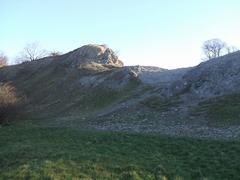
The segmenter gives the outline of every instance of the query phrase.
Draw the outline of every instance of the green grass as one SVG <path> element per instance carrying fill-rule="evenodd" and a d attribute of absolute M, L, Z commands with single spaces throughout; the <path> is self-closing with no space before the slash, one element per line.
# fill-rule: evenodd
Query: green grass
<path fill-rule="evenodd" d="M 85 95 L 84 93 L 83 99 L 80 100 L 78 105 L 80 105 L 86 108 L 86 107 L 92 111 L 98 109 L 100 109 L 107 106 L 111 106 L 112 104 L 117 102 L 119 101 L 126 100 L 126 99 L 131 97 L 134 93 L 135 88 L 138 86 L 137 82 L 131 82 L 123 89 L 118 91 L 114 90 L 110 90 L 104 89 L 99 88 L 91 91 L 92 92 L 87 91 Z"/>
<path fill-rule="evenodd" d="M 37 127 L 36 125 L 25 122 L 2 127 L 0 129 L 0 179 L 101 179 L 200 179 L 239 179 L 240 175 L 240 141 L 222 141 L 187 139 L 189 138 L 175 138 L 153 135 L 129 134 L 122 133 L 104 132 L 85 131 L 78 129 Z"/>
<path fill-rule="evenodd" d="M 195 112 L 199 111 L 201 113 L 205 114 L 208 120 L 209 120 L 209 124 L 214 125 L 220 126 L 233 125 L 239 125 L 240 123 L 240 94 L 234 94 L 230 95 L 227 95 L 219 97 L 213 98 L 209 100 L 202 102 L 199 104 L 199 108 Z"/>
<path fill-rule="evenodd" d="M 156 96 L 155 97 L 151 97 L 144 100 L 140 102 L 142 104 L 149 108 L 150 108 L 157 111 L 162 112 L 166 111 L 171 108 L 177 106 L 179 103 L 179 99 L 177 97 L 170 99 L 164 99 L 160 97 Z"/>
<path fill-rule="evenodd" d="M 80 117 L 84 114 L 84 116 L 90 115 L 96 111 L 124 100 L 128 99 L 134 95 L 134 90 L 139 86 L 139 82 L 134 79 L 129 81 L 124 88 L 120 89 L 112 89 L 101 87 L 96 87 L 92 88 L 80 86 L 76 81 L 76 77 L 85 76 L 87 72 L 78 71 L 74 71 L 65 76 L 66 73 L 61 74 L 62 71 L 53 69 L 54 74 L 50 71 L 55 76 L 49 76 L 49 74 L 38 76 L 30 81 L 25 83 L 27 88 L 23 90 L 26 94 L 27 99 L 24 111 L 23 110 L 24 117 L 40 118 L 59 117 L 77 115 Z M 56 83 L 61 80 L 62 84 Z"/>

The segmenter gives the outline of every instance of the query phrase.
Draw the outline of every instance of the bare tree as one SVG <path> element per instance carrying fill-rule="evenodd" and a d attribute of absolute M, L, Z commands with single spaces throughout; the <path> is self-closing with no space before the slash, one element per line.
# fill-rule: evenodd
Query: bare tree
<path fill-rule="evenodd" d="M 39 43 L 35 42 L 33 43 L 27 44 L 26 46 L 17 58 L 17 62 L 19 63 L 27 61 L 33 61 L 44 57 L 47 56 L 47 51 L 43 49 L 40 49 Z"/>
<path fill-rule="evenodd" d="M 202 49 L 207 59 L 207 60 L 219 57 L 223 54 L 227 46 L 225 42 L 224 42 L 219 39 L 210 39 L 212 40 L 208 40 L 203 43 Z"/>
<path fill-rule="evenodd" d="M 48 53 L 49 56 L 54 57 L 62 55 L 62 52 L 56 51 L 52 51 Z"/>
<path fill-rule="evenodd" d="M 6 66 L 8 61 L 7 55 L 6 57 L 3 52 L 0 51 L 0 67 Z"/>
<path fill-rule="evenodd" d="M 226 49 L 227 54 L 228 54 L 238 51 L 238 49 L 234 46 L 227 46 Z"/>

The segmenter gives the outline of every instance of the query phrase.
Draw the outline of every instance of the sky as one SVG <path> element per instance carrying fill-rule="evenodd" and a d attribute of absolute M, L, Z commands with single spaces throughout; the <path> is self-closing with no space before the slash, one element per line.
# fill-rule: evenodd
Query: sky
<path fill-rule="evenodd" d="M 107 44 L 109 47 L 118 52 L 119 57 L 124 61 L 125 65 L 142 65 L 157 66 L 170 69 L 192 66 L 196 65 L 201 62 L 202 54 L 201 47 L 204 41 L 213 38 L 218 38 L 240 49 L 240 1 L 238 0 L 129 0 L 40 0 L 0 0 L 0 50 L 4 52 L 12 62 L 25 45 L 32 42 L 38 42 L 43 49 L 60 51 L 65 53 L 86 44 Z"/>

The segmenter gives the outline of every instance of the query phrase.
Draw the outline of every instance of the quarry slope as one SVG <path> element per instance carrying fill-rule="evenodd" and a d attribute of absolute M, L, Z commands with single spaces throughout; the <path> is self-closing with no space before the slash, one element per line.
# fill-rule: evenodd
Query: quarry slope
<path fill-rule="evenodd" d="M 10 83 L 17 89 L 19 94 L 25 97 L 25 104 L 20 119 L 34 119 L 39 123 L 46 126 L 62 126 L 66 127 L 98 129 L 103 130 L 145 132 L 168 134 L 169 135 L 201 137 L 226 138 L 239 137 L 240 133 L 239 119 L 240 97 L 240 52 L 236 52 L 222 57 L 204 62 L 195 67 L 169 70 L 156 67 L 144 66 L 123 66 L 123 62 L 115 55 L 114 51 L 103 45 L 87 45 L 82 47 L 61 56 L 49 57 L 16 65 L 5 67 L 0 69 L 0 83 Z"/>

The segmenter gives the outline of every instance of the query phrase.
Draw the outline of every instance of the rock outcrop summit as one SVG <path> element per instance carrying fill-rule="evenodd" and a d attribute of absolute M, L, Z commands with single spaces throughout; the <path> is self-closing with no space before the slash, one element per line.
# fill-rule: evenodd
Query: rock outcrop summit
<path fill-rule="evenodd" d="M 123 63 L 118 57 L 114 51 L 105 45 L 88 44 L 90 45 L 85 45 L 67 54 L 70 54 L 66 60 L 69 61 L 74 61 L 74 64 L 78 64 L 77 65 L 81 64 L 92 63 L 96 63 L 110 65 L 118 67 L 123 67 L 124 64 Z"/>

